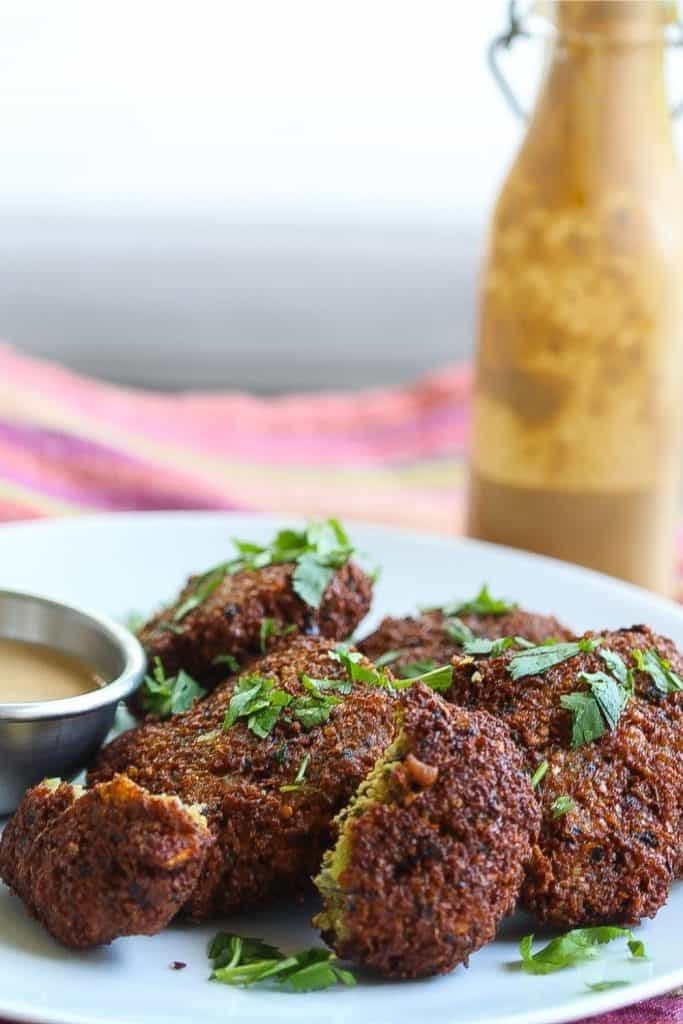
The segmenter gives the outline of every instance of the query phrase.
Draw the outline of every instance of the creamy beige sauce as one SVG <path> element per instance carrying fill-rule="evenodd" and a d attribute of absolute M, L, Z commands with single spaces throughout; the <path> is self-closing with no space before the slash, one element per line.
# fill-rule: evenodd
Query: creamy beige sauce
<path fill-rule="evenodd" d="M 50 647 L 38 644 L 8 639 L 0 637 L 0 703 L 7 703 L 54 700 L 72 697 L 97 689 L 104 682 L 91 667 L 79 659 Z"/>

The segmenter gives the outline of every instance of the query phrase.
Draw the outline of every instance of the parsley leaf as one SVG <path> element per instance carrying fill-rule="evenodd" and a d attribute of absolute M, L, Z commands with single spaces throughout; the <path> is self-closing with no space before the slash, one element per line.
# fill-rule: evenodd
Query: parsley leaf
<path fill-rule="evenodd" d="M 399 659 L 402 655 L 402 652 L 398 650 L 391 650 L 386 652 L 374 660 L 375 668 L 381 668 L 393 663 Z"/>
<path fill-rule="evenodd" d="M 533 789 L 536 789 L 546 774 L 549 768 L 549 764 L 547 760 L 543 760 L 537 767 L 531 778 L 531 785 Z"/>
<path fill-rule="evenodd" d="M 338 692 L 345 696 L 351 693 L 353 684 L 350 679 L 344 680 L 330 679 L 328 678 L 318 679 L 310 677 L 306 674 L 302 674 L 301 679 L 302 685 L 310 692 L 316 695 L 320 695 L 325 690 L 330 690 Z"/>
<path fill-rule="evenodd" d="M 182 669 L 174 676 L 166 677 L 161 658 L 155 657 L 152 675 L 146 675 L 140 691 L 140 701 L 143 709 L 164 718 L 187 711 L 195 699 L 205 696 L 207 691 L 200 686 L 191 676 Z"/>
<path fill-rule="evenodd" d="M 610 672 L 621 685 L 631 693 L 633 690 L 633 675 L 632 670 L 628 669 L 625 663 L 619 654 L 606 648 L 600 648 L 597 653 L 605 663 Z"/>
<path fill-rule="evenodd" d="M 438 692 L 446 692 L 452 684 L 453 666 L 447 664 L 417 676 L 413 676 L 406 679 L 396 680 L 390 686 L 397 690 L 402 690 L 410 686 L 419 681 Z"/>
<path fill-rule="evenodd" d="M 234 656 L 230 654 L 220 654 L 213 659 L 212 664 L 216 666 L 225 665 L 231 673 L 236 673 L 240 671 L 240 664 Z"/>
<path fill-rule="evenodd" d="M 591 673 L 582 672 L 577 675 L 577 681 L 588 683 L 602 715 L 610 731 L 615 731 L 620 717 L 629 700 L 629 694 L 613 677 L 601 672 Z"/>
<path fill-rule="evenodd" d="M 564 816 L 574 810 L 575 806 L 575 802 L 571 796 L 567 795 L 561 795 L 552 802 L 551 809 L 553 818 L 557 819 Z"/>
<path fill-rule="evenodd" d="M 465 642 L 463 649 L 464 654 L 475 656 L 485 656 L 496 657 L 509 648 L 516 645 L 516 638 L 512 637 L 503 637 L 496 639 L 478 638 Z"/>
<path fill-rule="evenodd" d="M 402 679 L 414 679 L 437 668 L 437 662 L 433 659 L 424 659 L 405 664 L 396 670 L 396 675 Z"/>
<path fill-rule="evenodd" d="M 596 958 L 599 954 L 598 947 L 621 937 L 629 939 L 629 948 L 633 956 L 641 956 L 640 952 L 634 954 L 632 946 L 642 948 L 642 943 L 636 941 L 631 930 L 613 926 L 598 926 L 572 930 L 552 940 L 537 953 L 533 953 L 533 935 L 528 935 L 523 938 L 519 948 L 522 959 L 521 968 L 526 972 L 532 974 L 546 974 Z"/>
<path fill-rule="evenodd" d="M 300 764 L 293 782 L 294 783 L 280 786 L 280 792 L 289 792 L 304 788 L 304 780 L 310 760 L 310 753 L 305 755 Z"/>
<path fill-rule="evenodd" d="M 578 692 L 562 695 L 559 702 L 563 708 L 572 712 L 572 748 L 577 748 L 598 739 L 604 735 L 606 730 L 597 701 L 590 693 Z"/>
<path fill-rule="evenodd" d="M 446 615 L 458 615 L 468 614 L 500 616 L 507 614 L 515 610 L 519 605 L 506 599 L 493 598 L 488 589 L 488 584 L 484 583 L 479 592 L 474 598 L 468 601 L 456 603 L 444 606 L 440 609 Z"/>
<path fill-rule="evenodd" d="M 638 670 L 647 674 L 651 677 L 657 690 L 666 695 L 683 690 L 683 681 L 671 668 L 670 662 L 660 657 L 656 650 L 650 649 L 644 652 L 634 648 L 632 652 Z"/>
<path fill-rule="evenodd" d="M 231 728 L 239 718 L 246 718 L 248 728 L 260 738 L 265 738 L 270 734 L 283 709 L 292 702 L 292 697 L 284 691 L 276 688 L 272 679 L 256 675 L 243 675 L 237 681 L 223 723 L 223 730 Z"/>
<path fill-rule="evenodd" d="M 604 980 L 593 983 L 586 983 L 586 987 L 590 990 L 596 992 L 600 992 L 627 986 L 632 983 L 625 980 L 618 980 Z"/>
<path fill-rule="evenodd" d="M 475 640 L 475 636 L 471 629 L 457 616 L 452 616 L 445 620 L 443 624 L 444 631 L 447 637 L 455 643 L 463 646 L 466 642 Z"/>
<path fill-rule="evenodd" d="M 336 955 L 327 949 L 311 947 L 287 958 L 278 948 L 256 939 L 242 938 L 233 934 L 223 932 L 218 934 L 210 944 L 208 954 L 213 963 L 211 979 L 228 985 L 247 986 L 269 980 L 297 992 L 306 992 L 319 990 L 339 984 L 354 985 L 356 981 L 350 972 L 339 967 Z"/>
<path fill-rule="evenodd" d="M 333 707 L 343 702 L 342 698 L 329 695 L 317 694 L 319 695 L 306 697 L 298 697 L 293 700 L 290 709 L 292 714 L 302 725 L 304 729 L 308 731 L 327 722 Z"/>
<path fill-rule="evenodd" d="M 568 642 L 530 647 L 511 658 L 507 667 L 510 674 L 514 680 L 533 675 L 541 674 L 553 667 L 581 653 L 593 653 L 601 643 L 601 637 L 593 639 L 583 639 L 573 642 Z"/>
<path fill-rule="evenodd" d="M 267 642 L 270 637 L 283 637 L 289 635 L 297 629 L 295 624 L 284 625 L 278 628 L 275 618 L 264 618 L 261 622 L 259 634 L 259 644 L 261 653 L 265 655 L 267 648 Z"/>
<path fill-rule="evenodd" d="M 191 585 L 191 592 L 177 607 L 173 616 L 173 623 L 179 623 L 188 614 L 200 605 L 219 587 L 225 577 L 228 570 L 228 563 L 222 563 L 199 576 Z"/>

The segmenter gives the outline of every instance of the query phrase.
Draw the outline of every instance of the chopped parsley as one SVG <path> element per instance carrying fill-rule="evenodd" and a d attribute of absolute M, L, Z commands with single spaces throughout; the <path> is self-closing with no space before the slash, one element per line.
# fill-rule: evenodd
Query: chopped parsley
<path fill-rule="evenodd" d="M 507 668 L 514 681 L 527 676 L 541 674 L 553 667 L 581 653 L 593 653 L 602 642 L 601 637 L 593 639 L 581 639 L 577 641 L 541 645 L 529 647 L 510 659 Z"/>
<path fill-rule="evenodd" d="M 563 708 L 572 712 L 572 748 L 577 748 L 600 738 L 608 731 L 614 731 L 623 712 L 630 698 L 629 692 L 613 677 L 602 672 L 590 673 L 581 672 L 577 676 L 577 681 L 587 683 L 590 691 L 577 691 L 561 696 L 560 703 Z"/>
<path fill-rule="evenodd" d="M 517 609 L 518 604 L 505 599 L 492 597 L 488 588 L 488 584 L 484 583 L 476 596 L 472 600 L 451 603 L 443 606 L 424 610 L 438 610 L 447 616 L 459 616 L 465 614 L 500 616 L 508 614 Z"/>
<path fill-rule="evenodd" d="M 576 807 L 575 802 L 571 796 L 567 795 L 561 795 L 554 800 L 551 806 L 552 815 L 554 819 L 559 819 L 572 811 Z"/>
<path fill-rule="evenodd" d="M 296 563 L 293 579 L 293 589 L 306 604 L 317 608 L 336 570 L 346 564 L 356 551 L 340 523 L 332 518 L 322 522 L 312 522 L 302 531 L 287 529 L 278 531 L 272 541 L 265 545 L 237 539 L 233 541 L 238 553 L 236 557 L 210 569 L 192 582 L 188 595 L 183 599 L 174 612 L 173 621 L 177 623 L 199 606 L 218 588 L 227 575 L 233 575 L 245 570 L 257 570 L 270 565 Z"/>
<path fill-rule="evenodd" d="M 318 607 L 325 591 L 337 570 L 347 563 L 355 551 L 344 529 L 336 519 L 331 518 L 322 522 L 312 522 L 302 531 L 287 529 L 279 531 L 268 545 L 262 545 L 238 540 L 234 541 L 239 553 L 238 557 L 228 564 L 228 570 L 231 574 L 248 569 L 258 569 L 273 564 L 296 563 L 293 581 L 293 589 L 304 602 L 312 607 Z"/>
<path fill-rule="evenodd" d="M 593 992 L 601 992 L 627 986 L 631 983 L 625 980 L 616 980 L 604 980 L 593 983 L 586 983 L 586 987 Z"/>
<path fill-rule="evenodd" d="M 208 953 L 213 968 L 210 979 L 224 984 L 244 987 L 263 982 L 272 982 L 284 988 L 300 993 L 324 989 L 340 983 L 351 986 L 355 984 L 354 975 L 339 966 L 335 954 L 324 948 L 312 947 L 288 957 L 278 948 L 254 938 L 245 938 L 221 931 L 210 943 Z"/>
<path fill-rule="evenodd" d="M 416 676 L 412 676 L 401 680 L 395 680 L 391 683 L 389 688 L 397 690 L 402 690 L 410 686 L 419 681 L 426 685 L 433 690 L 439 692 L 446 692 L 452 684 L 453 666 L 449 665 L 445 665 Z"/>
<path fill-rule="evenodd" d="M 220 585 L 225 577 L 228 570 L 229 563 L 225 563 L 216 566 L 197 577 L 192 583 L 189 595 L 179 604 L 174 613 L 173 618 L 173 623 L 179 623 L 192 611 L 203 603 Z"/>
<path fill-rule="evenodd" d="M 236 673 L 240 671 L 240 664 L 234 656 L 230 654 L 220 654 L 213 659 L 212 664 L 216 666 L 225 665 L 231 673 Z"/>
<path fill-rule="evenodd" d="M 381 668 L 391 664 L 398 660 L 402 656 L 402 652 L 399 650 L 391 650 L 386 652 L 374 660 L 375 668 Z"/>
<path fill-rule="evenodd" d="M 670 662 L 660 657 L 656 650 L 650 649 L 644 652 L 634 648 L 632 654 L 638 670 L 649 675 L 658 691 L 666 695 L 683 690 L 683 681 L 671 668 Z"/>
<path fill-rule="evenodd" d="M 223 729 L 228 730 L 240 719 L 246 719 L 247 728 L 261 739 L 266 739 L 286 709 L 284 717 L 286 721 L 298 720 L 307 731 L 328 721 L 332 707 L 341 702 L 341 698 L 319 692 L 315 687 L 311 687 L 311 693 L 303 696 L 293 696 L 276 687 L 271 678 L 255 675 L 245 675 L 238 679 L 223 722 Z"/>
<path fill-rule="evenodd" d="M 437 662 L 433 659 L 424 659 L 404 664 L 395 670 L 395 674 L 402 679 L 414 679 L 432 671 L 438 667 Z M 379 663 L 375 662 L 376 666 Z"/>
<path fill-rule="evenodd" d="M 265 738 L 270 734 L 283 709 L 292 702 L 292 697 L 284 691 L 277 688 L 271 678 L 255 675 L 244 675 L 238 679 L 225 716 L 223 726 L 224 731 L 231 728 L 239 718 L 246 718 L 248 729 L 261 738 Z"/>
<path fill-rule="evenodd" d="M 536 789 L 546 774 L 549 768 L 549 764 L 547 760 L 543 760 L 537 767 L 531 778 L 531 785 L 533 789 Z"/>
<path fill-rule="evenodd" d="M 466 643 L 474 640 L 475 636 L 471 629 L 457 616 L 451 616 L 443 622 L 443 629 L 448 639 L 459 645 L 463 645 Z"/>
<path fill-rule="evenodd" d="M 626 938 L 631 955 L 635 958 L 645 958 L 644 944 L 635 938 L 631 930 L 613 926 L 598 926 L 572 930 L 552 940 L 538 952 L 533 952 L 533 935 L 528 935 L 523 938 L 519 948 L 522 959 L 521 966 L 522 970 L 531 974 L 547 974 L 594 959 L 601 954 L 598 947 L 620 938 Z"/>
<path fill-rule="evenodd" d="M 386 673 L 379 671 L 374 667 L 361 664 L 364 658 L 361 652 L 351 650 L 348 644 L 340 643 L 330 653 L 330 657 L 339 663 L 347 671 L 349 680 L 353 683 L 360 682 L 375 686 L 390 686 L 389 678 Z"/>
<path fill-rule="evenodd" d="M 633 672 L 627 666 L 619 654 L 606 648 L 600 648 L 597 652 L 599 656 L 605 663 L 609 671 L 620 684 L 631 693 L 633 692 Z"/>
<path fill-rule="evenodd" d="M 152 674 L 146 674 L 140 690 L 140 703 L 145 710 L 164 718 L 187 711 L 195 699 L 205 696 L 207 691 L 200 686 L 191 676 L 181 668 L 175 676 L 166 676 L 161 659 L 155 656 Z"/>
<path fill-rule="evenodd" d="M 296 775 L 292 784 L 287 784 L 280 787 L 280 792 L 289 792 L 298 790 L 304 788 L 304 781 L 310 760 L 310 754 L 306 754 L 302 760 L 297 771 Z"/>
<path fill-rule="evenodd" d="M 275 618 L 264 618 L 261 622 L 259 634 L 259 643 L 261 654 L 266 654 L 268 639 L 271 637 L 283 637 L 295 632 L 297 628 L 295 624 L 291 624 L 278 627 Z"/>

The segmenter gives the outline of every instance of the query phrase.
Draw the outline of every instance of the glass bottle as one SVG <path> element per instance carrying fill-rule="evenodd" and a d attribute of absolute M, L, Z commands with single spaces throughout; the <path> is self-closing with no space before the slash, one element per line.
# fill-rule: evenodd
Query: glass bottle
<path fill-rule="evenodd" d="M 482 280 L 469 507 L 469 535 L 574 561 L 666 593 L 670 590 L 674 566 L 673 539 L 679 504 L 683 362 L 683 180 L 675 149 L 663 75 L 667 28 L 676 12 L 663 0 L 558 0 L 542 6 L 553 14 L 554 38 L 542 86 L 525 138 L 496 204 Z"/>

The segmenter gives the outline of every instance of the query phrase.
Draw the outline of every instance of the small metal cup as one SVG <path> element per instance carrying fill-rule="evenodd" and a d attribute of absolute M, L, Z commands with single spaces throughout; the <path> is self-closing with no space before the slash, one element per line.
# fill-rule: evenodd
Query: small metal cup
<path fill-rule="evenodd" d="M 146 659 L 142 647 L 130 632 L 109 618 L 30 594 L 0 590 L 0 636 L 9 639 L 39 643 L 80 658 L 107 682 L 93 691 L 66 699 L 20 703 L 0 703 L 0 816 L 13 812 L 25 790 L 46 776 L 70 778 L 86 766 L 103 742 L 112 725 L 118 703 L 134 692 L 144 677 Z"/>

